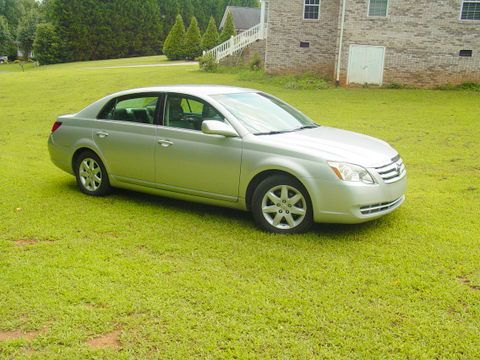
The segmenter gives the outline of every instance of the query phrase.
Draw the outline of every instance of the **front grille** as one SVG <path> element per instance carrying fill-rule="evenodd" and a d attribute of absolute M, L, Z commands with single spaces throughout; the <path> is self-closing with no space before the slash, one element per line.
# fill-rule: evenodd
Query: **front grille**
<path fill-rule="evenodd" d="M 396 156 L 396 157 L 392 159 L 392 163 L 384 166 L 375 168 L 377 172 L 384 181 L 384 182 L 388 184 L 396 182 L 405 177 L 406 173 L 406 168 L 400 156 Z"/>
<path fill-rule="evenodd" d="M 404 197 L 403 196 L 391 202 L 382 203 L 365 206 L 361 207 L 360 210 L 363 215 L 366 215 L 373 214 L 381 212 L 386 211 L 393 208 L 403 201 Z"/>

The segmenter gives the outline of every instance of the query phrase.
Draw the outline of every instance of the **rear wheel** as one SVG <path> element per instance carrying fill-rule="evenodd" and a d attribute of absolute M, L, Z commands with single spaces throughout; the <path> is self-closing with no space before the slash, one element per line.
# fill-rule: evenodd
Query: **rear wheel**
<path fill-rule="evenodd" d="M 111 188 L 107 172 L 103 163 L 95 153 L 91 151 L 85 151 L 78 156 L 75 162 L 75 173 L 78 187 L 85 194 L 93 196 L 103 196 L 110 192 Z"/>
<path fill-rule="evenodd" d="M 252 200 L 252 212 L 255 220 L 258 226 L 263 229 L 270 232 L 287 234 L 307 232 L 313 224 L 313 211 L 308 193 L 303 185 L 297 180 L 291 177 L 284 175 L 274 175 L 262 181 L 254 192 Z"/>

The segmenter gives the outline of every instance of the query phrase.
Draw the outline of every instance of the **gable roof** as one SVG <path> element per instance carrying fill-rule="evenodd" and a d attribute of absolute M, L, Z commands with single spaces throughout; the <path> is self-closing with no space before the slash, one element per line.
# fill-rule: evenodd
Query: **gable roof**
<path fill-rule="evenodd" d="M 261 13 L 261 9 L 259 8 L 244 7 L 234 6 L 227 6 L 222 20 L 220 24 L 220 30 L 224 27 L 228 13 L 231 12 L 233 17 L 234 22 L 236 30 L 246 30 L 251 28 L 260 23 Z"/>

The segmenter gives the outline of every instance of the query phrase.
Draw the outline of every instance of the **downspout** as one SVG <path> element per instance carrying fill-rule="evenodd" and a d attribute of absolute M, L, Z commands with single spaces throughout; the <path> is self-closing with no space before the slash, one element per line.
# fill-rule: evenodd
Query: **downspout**
<path fill-rule="evenodd" d="M 342 12 L 340 28 L 339 47 L 337 63 L 336 72 L 336 86 L 340 86 L 340 79 L 341 65 L 343 49 L 344 26 L 345 21 L 346 9 L 346 4 L 347 0 L 343 0 L 342 8 Z"/>

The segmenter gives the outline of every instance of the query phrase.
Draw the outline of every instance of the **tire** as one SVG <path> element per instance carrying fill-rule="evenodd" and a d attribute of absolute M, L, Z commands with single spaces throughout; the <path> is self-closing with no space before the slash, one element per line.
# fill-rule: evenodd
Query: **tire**
<path fill-rule="evenodd" d="M 92 151 L 84 151 L 75 159 L 74 168 L 77 184 L 80 190 L 85 194 L 92 196 L 104 196 L 111 192 L 111 188 L 108 175 L 105 166 L 99 157 Z"/>
<path fill-rule="evenodd" d="M 313 210 L 308 192 L 302 184 L 294 178 L 286 175 L 274 175 L 267 178 L 260 183 L 255 190 L 252 198 L 251 207 L 254 219 L 257 225 L 262 229 L 266 231 L 281 234 L 292 234 L 303 233 L 309 230 L 313 224 Z"/>

